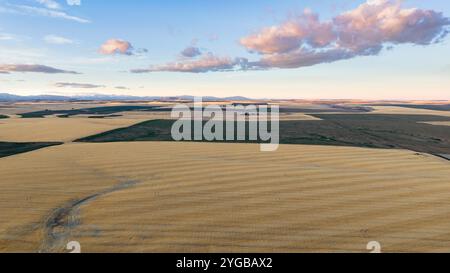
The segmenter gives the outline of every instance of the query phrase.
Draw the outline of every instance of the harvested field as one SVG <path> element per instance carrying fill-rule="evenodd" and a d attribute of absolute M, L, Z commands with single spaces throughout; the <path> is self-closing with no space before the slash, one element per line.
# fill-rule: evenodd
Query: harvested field
<path fill-rule="evenodd" d="M 367 252 L 366 245 L 369 241 L 380 241 L 383 252 L 448 252 L 450 248 L 450 222 L 446 220 L 450 215 L 449 155 L 450 151 L 450 127 L 436 125 L 449 125 L 450 116 L 441 111 L 397 107 L 389 114 L 383 114 L 378 107 L 372 114 L 357 107 L 336 110 L 332 107 L 319 106 L 316 113 L 306 114 L 293 107 L 280 113 L 281 147 L 276 153 L 261 153 L 257 144 L 171 142 L 170 129 L 174 121 L 168 111 L 124 111 L 122 103 L 97 111 L 86 106 L 67 113 L 68 106 L 58 105 L 53 113 L 68 117 L 20 118 L 9 112 L 10 118 L 0 120 L 0 142 L 0 158 L 0 252 L 64 252 L 66 243 L 73 240 L 81 242 L 83 252 Z M 71 143 L 79 138 L 96 143 Z M 49 147 L 59 141 L 67 144 Z M 373 147 L 381 149 L 355 148 Z"/>
<path fill-rule="evenodd" d="M 450 104 L 392 104 L 388 105 L 383 105 L 385 106 L 402 107 L 406 108 L 419 109 L 431 110 L 440 111 L 450 111 Z"/>
<path fill-rule="evenodd" d="M 68 142 L 89 135 L 99 133 L 117 128 L 129 126 L 143 121 L 146 119 L 116 118 L 111 119 L 109 118 L 100 119 L 84 118 L 64 118 L 48 117 L 46 118 L 36 118 L 26 119 L 16 118 L 4 119 L 0 121 L 0 141 L 15 142 L 48 142 L 57 141 Z"/>
<path fill-rule="evenodd" d="M 136 143 L 84 144 L 69 144 L 7 158 L 0 159 L 0 219 L 0 251 L 7 252 L 27 251 L 62 252 L 66 242 L 73 240 L 79 241 L 84 252 L 318 252 L 366 252 L 366 243 L 373 240 L 381 242 L 384 252 L 448 252 L 450 245 L 450 190 L 448 161 L 428 155 L 407 151 L 295 145 L 282 145 L 276 153 L 259 153 L 259 145 L 243 144 L 142 142 Z M 19 166 L 28 166 L 18 173 Z"/>
<path fill-rule="evenodd" d="M 302 121 L 317 121 L 321 120 L 321 119 L 312 115 L 300 113 L 280 113 L 280 115 L 279 117 L 281 121 L 293 120 Z"/>
<path fill-rule="evenodd" d="M 370 113 L 373 114 L 388 114 L 409 115 L 428 115 L 441 116 L 450 117 L 450 111 L 435 110 L 427 109 L 412 108 L 396 106 L 370 106 L 375 110 Z"/>
<path fill-rule="evenodd" d="M 450 121 L 436 121 L 434 122 L 421 122 L 423 123 L 432 125 L 441 126 L 450 126 Z"/>

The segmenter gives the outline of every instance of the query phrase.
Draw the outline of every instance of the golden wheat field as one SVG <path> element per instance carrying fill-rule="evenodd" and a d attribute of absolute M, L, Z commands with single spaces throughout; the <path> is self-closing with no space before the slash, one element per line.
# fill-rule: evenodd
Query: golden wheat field
<path fill-rule="evenodd" d="M 109 118 L 99 119 L 86 118 L 80 117 L 63 119 L 56 117 L 47 117 L 45 118 L 33 118 L 27 119 L 13 118 L 0 120 L 0 141 L 21 142 L 30 142 L 37 141 L 41 142 L 52 141 L 60 141 L 65 142 L 72 141 L 85 136 L 95 134 L 122 127 L 126 127 L 149 119 L 142 118 L 121 118 L 107 119 Z"/>
<path fill-rule="evenodd" d="M 450 244 L 450 190 L 448 161 L 424 154 L 418 154 L 410 151 L 294 145 L 282 145 L 276 153 L 260 153 L 258 145 L 247 144 L 174 143 L 170 142 L 145 142 L 139 143 L 84 144 L 72 143 L 0 159 L 0 252 L 64 252 L 66 243 L 73 240 L 79 241 L 84 252 L 367 252 L 366 245 L 371 240 L 380 241 L 385 252 L 448 252 Z"/>
<path fill-rule="evenodd" d="M 435 121 L 437 122 L 426 122 L 426 124 L 429 124 L 439 126 L 450 126 L 450 122 L 447 122 L 443 121 L 445 122 L 441 122 Z"/>
<path fill-rule="evenodd" d="M 425 109 L 416 109 L 403 107 L 393 106 L 370 106 L 375 110 L 370 114 L 389 114 L 410 115 L 432 115 L 448 117 L 450 116 L 450 112 L 448 111 L 429 110 Z"/>

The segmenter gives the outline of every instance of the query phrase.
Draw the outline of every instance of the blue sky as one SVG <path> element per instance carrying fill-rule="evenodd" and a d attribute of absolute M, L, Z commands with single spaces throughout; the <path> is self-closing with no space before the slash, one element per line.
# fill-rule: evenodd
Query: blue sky
<path fill-rule="evenodd" d="M 20 94 L 86 94 L 93 93 L 167 96 L 188 94 L 195 95 L 228 96 L 239 95 L 258 98 L 310 98 L 401 99 L 450 99 L 450 48 L 448 36 L 443 35 L 449 28 L 450 5 L 444 1 L 391 1 L 387 0 L 351 1 L 294 1 L 290 0 L 278 1 L 256 0 L 237 1 L 207 0 L 173 1 L 111 0 L 0 0 L 0 92 Z"/>

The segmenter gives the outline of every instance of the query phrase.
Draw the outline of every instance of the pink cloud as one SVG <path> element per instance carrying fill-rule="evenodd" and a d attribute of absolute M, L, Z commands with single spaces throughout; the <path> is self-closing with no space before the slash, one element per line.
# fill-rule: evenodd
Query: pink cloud
<path fill-rule="evenodd" d="M 99 50 L 100 54 L 110 55 L 117 54 L 128 55 L 132 55 L 133 53 L 133 47 L 130 42 L 118 39 L 110 39 L 103 44 Z"/>
<path fill-rule="evenodd" d="M 204 55 L 197 59 L 175 62 L 165 64 L 161 65 L 153 66 L 147 69 L 135 69 L 130 72 L 135 73 L 139 73 L 160 72 L 164 71 L 169 72 L 183 72 L 200 73 L 214 71 L 231 71 L 241 64 L 242 60 L 238 58 L 234 59 L 226 57 L 218 57 L 210 53 Z"/>
<path fill-rule="evenodd" d="M 244 58 L 219 58 L 212 54 L 204 54 L 197 59 L 183 60 L 176 62 L 155 66 L 148 69 L 136 69 L 131 72 L 140 73 L 160 71 L 179 72 L 196 72 L 251 70 L 262 70 L 276 68 L 296 68 L 310 66 L 363 56 L 371 56 L 379 54 L 384 48 L 390 49 L 399 44 L 429 45 L 441 41 L 449 32 L 450 19 L 439 12 L 414 8 L 403 8 L 400 0 L 367 0 L 367 2 L 350 11 L 341 14 L 327 21 L 321 21 L 319 15 L 309 10 L 305 10 L 302 14 L 279 25 L 267 27 L 258 32 L 241 39 L 240 43 L 249 51 L 258 54 L 260 60 L 250 61 Z M 192 56 L 197 54 L 186 54 Z"/>
<path fill-rule="evenodd" d="M 445 18 L 443 14 L 430 10 L 423 10 L 414 8 L 408 9 L 402 9 L 400 1 L 377 0 L 373 0 L 361 5 L 356 9 L 335 17 L 333 21 L 334 28 L 339 38 L 335 41 L 339 47 L 357 51 L 363 49 L 380 45 L 384 43 L 390 43 L 394 44 L 409 43 L 423 45 L 427 45 L 433 42 L 439 35 L 445 31 L 444 27 L 450 24 L 449 18 Z"/>
<path fill-rule="evenodd" d="M 288 21 L 281 25 L 265 28 L 259 33 L 248 36 L 241 39 L 240 43 L 248 49 L 262 54 L 283 53 L 297 49 L 305 43 L 317 47 L 323 47 L 329 45 L 332 41 L 336 39 L 336 33 L 333 32 L 331 23 L 320 23 L 318 15 L 306 10 L 303 15 L 290 21 Z"/>
<path fill-rule="evenodd" d="M 427 45 L 438 42 L 448 34 L 447 28 L 450 24 L 450 20 L 441 13 L 431 10 L 425 10 L 414 8 L 408 9 L 402 8 L 401 1 L 387 0 L 369 0 L 355 9 L 334 17 L 331 21 L 321 22 L 318 15 L 307 10 L 301 15 L 280 25 L 262 29 L 260 32 L 241 39 L 240 43 L 250 51 L 258 53 L 262 56 L 260 61 L 254 63 L 254 66 L 260 66 L 264 68 L 294 68 L 332 62 L 364 55 L 376 55 L 386 46 L 390 47 L 397 44 L 406 44 Z"/>
<path fill-rule="evenodd" d="M 251 63 L 250 67 L 262 69 L 277 68 L 296 68 L 317 65 L 317 64 L 334 62 L 339 60 L 348 59 L 355 57 L 353 53 L 343 50 L 338 49 L 322 51 L 317 52 L 315 51 L 303 49 L 298 49 L 298 50 L 287 53 L 266 55 L 262 57 L 260 61 L 255 62 Z"/>
<path fill-rule="evenodd" d="M 0 64 L 0 73 L 4 74 L 8 74 L 12 72 L 29 73 L 27 72 L 36 73 L 57 74 L 80 74 L 80 73 L 73 71 L 64 70 L 56 68 L 43 65 L 33 64 Z"/>

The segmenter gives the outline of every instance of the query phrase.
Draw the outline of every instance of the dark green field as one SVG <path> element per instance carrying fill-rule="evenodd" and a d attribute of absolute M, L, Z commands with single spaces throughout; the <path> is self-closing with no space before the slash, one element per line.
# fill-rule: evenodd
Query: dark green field
<path fill-rule="evenodd" d="M 88 118 L 95 119 L 113 118 L 118 117 L 122 117 L 122 115 L 115 114 L 111 114 L 111 115 L 93 116 L 89 116 Z"/>
<path fill-rule="evenodd" d="M 425 124 L 417 122 L 434 121 L 450 121 L 450 118 L 438 116 L 400 115 L 341 114 L 314 114 L 322 121 L 280 121 L 280 144 L 301 144 L 347 146 L 378 148 L 392 148 L 405 149 L 434 154 L 450 154 L 450 127 Z M 154 120 L 144 122 L 136 125 L 103 133 L 77 140 L 81 142 L 109 142 L 132 141 L 172 141 L 171 128 L 174 121 L 168 120 Z"/>
<path fill-rule="evenodd" d="M 55 142 L 38 142 L 22 143 L 4 142 L 0 142 L 0 158 L 9 156 L 17 154 L 24 153 L 43 148 L 57 145 L 61 145 L 63 143 Z"/>
<path fill-rule="evenodd" d="M 10 117 L 4 115 L 0 115 L 0 119 L 5 119 Z"/>

